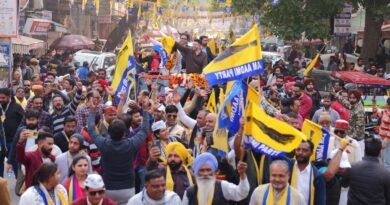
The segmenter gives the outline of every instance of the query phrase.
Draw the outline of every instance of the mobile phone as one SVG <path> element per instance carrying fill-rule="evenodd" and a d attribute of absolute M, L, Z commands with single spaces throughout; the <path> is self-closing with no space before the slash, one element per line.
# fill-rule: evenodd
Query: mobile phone
<path fill-rule="evenodd" d="M 156 147 L 160 148 L 161 142 L 158 140 L 153 140 L 152 143 L 152 147 Z"/>
<path fill-rule="evenodd" d="M 206 140 L 207 147 L 208 146 L 210 146 L 214 144 L 213 137 L 213 131 L 210 129 L 207 129 L 203 130 L 202 136 L 204 140 Z"/>

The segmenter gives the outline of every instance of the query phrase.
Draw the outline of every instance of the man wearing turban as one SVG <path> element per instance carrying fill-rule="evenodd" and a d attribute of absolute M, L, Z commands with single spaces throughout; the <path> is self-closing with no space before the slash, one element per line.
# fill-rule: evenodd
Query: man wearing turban
<path fill-rule="evenodd" d="M 193 185 L 193 179 L 192 175 L 187 166 L 190 166 L 192 162 L 192 158 L 188 152 L 184 145 L 179 142 L 170 142 L 165 148 L 165 152 L 167 156 L 167 161 L 165 162 L 159 163 L 159 159 L 161 159 L 161 153 L 159 147 L 152 147 L 150 151 L 150 157 L 147 163 L 147 170 L 159 169 L 160 168 L 165 170 L 166 174 L 166 189 L 172 191 L 176 193 L 182 198 L 186 189 Z M 165 164 L 167 166 L 160 166 Z"/>
<path fill-rule="evenodd" d="M 250 188 L 248 180 L 246 174 L 245 174 L 247 166 L 244 162 L 240 161 L 237 166 L 237 170 L 240 176 L 240 181 L 238 185 L 233 184 L 223 180 L 216 180 L 216 172 L 218 169 L 218 163 L 216 157 L 210 153 L 206 152 L 197 156 L 194 161 L 192 168 L 194 172 L 196 181 L 196 185 L 189 188 L 186 191 L 183 198 L 183 205 L 210 205 L 229 204 L 228 200 L 229 201 L 239 201 L 247 197 Z"/>

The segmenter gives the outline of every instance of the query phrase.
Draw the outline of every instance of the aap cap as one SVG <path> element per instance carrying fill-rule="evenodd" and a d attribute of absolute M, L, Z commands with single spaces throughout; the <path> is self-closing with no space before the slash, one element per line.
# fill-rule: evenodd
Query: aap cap
<path fill-rule="evenodd" d="M 165 108 L 167 108 L 162 104 L 161 103 L 157 110 L 161 112 L 165 112 Z"/>
<path fill-rule="evenodd" d="M 342 168 L 351 168 L 351 165 L 348 159 L 348 156 L 346 152 L 344 151 L 343 150 L 342 156 L 341 158 L 339 167 Z M 330 156 L 333 159 L 337 153 L 338 149 L 334 149 L 336 150 L 333 150 Z"/>
<path fill-rule="evenodd" d="M 102 177 L 98 174 L 89 174 L 85 182 L 85 186 L 89 188 L 96 189 L 100 189 L 105 187 Z"/>
<path fill-rule="evenodd" d="M 151 126 L 153 132 L 154 132 L 158 130 L 166 128 L 166 125 L 164 121 L 160 120 L 161 121 L 158 121 L 152 124 L 152 128 Z"/>

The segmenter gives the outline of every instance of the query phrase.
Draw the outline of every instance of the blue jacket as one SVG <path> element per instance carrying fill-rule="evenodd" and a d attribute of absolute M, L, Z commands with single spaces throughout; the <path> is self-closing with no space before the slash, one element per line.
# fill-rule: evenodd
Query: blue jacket
<path fill-rule="evenodd" d="M 311 165 L 313 169 L 314 181 L 315 192 L 314 195 L 314 204 L 317 205 L 326 205 L 326 183 L 325 179 L 322 174 L 312 163 Z M 288 161 L 290 169 L 290 173 L 292 173 L 295 162 L 295 160 L 285 157 L 283 158 Z M 291 176 L 290 178 L 290 184 L 291 182 Z"/>
<path fill-rule="evenodd" d="M 78 77 L 82 80 L 86 80 L 88 75 L 89 69 L 83 66 L 81 66 L 80 68 L 79 66 L 78 73 Z"/>

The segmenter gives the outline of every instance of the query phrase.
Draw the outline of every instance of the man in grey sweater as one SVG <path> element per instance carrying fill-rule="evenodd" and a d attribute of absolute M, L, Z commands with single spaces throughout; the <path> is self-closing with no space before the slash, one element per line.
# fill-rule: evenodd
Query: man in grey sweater
<path fill-rule="evenodd" d="M 141 130 L 131 138 L 125 138 L 126 128 L 125 124 L 122 120 L 118 119 L 112 121 L 108 128 L 109 137 L 104 137 L 96 132 L 95 125 L 96 105 L 91 104 L 90 111 L 91 111 L 88 117 L 88 130 L 93 142 L 97 147 L 101 153 L 101 159 L 102 175 L 106 188 L 106 195 L 110 198 L 116 201 L 119 205 L 126 204 L 131 197 L 135 194 L 134 183 L 135 174 L 134 171 L 133 162 L 139 147 L 145 140 L 147 136 L 147 133 L 150 127 L 149 118 L 149 113 L 145 112 L 142 112 L 143 122 L 141 126 Z"/>

